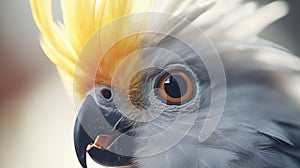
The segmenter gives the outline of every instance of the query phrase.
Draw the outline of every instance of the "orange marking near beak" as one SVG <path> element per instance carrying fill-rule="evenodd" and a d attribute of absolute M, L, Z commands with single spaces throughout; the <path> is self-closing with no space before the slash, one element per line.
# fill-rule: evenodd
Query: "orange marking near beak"
<path fill-rule="evenodd" d="M 121 135 L 119 132 L 118 134 L 108 135 L 98 135 L 95 140 L 93 144 L 91 144 L 87 147 L 87 151 L 91 150 L 93 148 L 101 148 L 106 149 Z"/>

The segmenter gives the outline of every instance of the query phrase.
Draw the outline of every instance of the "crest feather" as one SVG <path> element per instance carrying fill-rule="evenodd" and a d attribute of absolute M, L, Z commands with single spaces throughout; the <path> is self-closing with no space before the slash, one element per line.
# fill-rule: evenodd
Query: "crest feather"
<path fill-rule="evenodd" d="M 79 55 L 84 46 L 93 33 L 94 33 L 102 27 L 107 24 L 120 17 L 129 15 L 141 11 L 147 11 L 152 1 L 148 1 L 141 3 L 135 3 L 135 0 L 71 0 L 61 0 L 61 5 L 63 17 L 63 23 L 59 23 L 53 20 L 52 7 L 52 0 L 30 0 L 33 16 L 38 27 L 41 32 L 41 46 L 45 53 L 49 58 L 57 67 L 60 75 L 65 86 L 68 91 L 68 93 L 72 95 L 73 89 L 73 80 L 74 72 Z"/>
<path fill-rule="evenodd" d="M 117 39 L 125 32 L 130 30 L 139 26 L 147 26 L 159 29 L 167 28 L 176 30 L 183 35 L 188 34 L 188 29 L 179 23 L 172 23 L 175 25 L 170 25 L 162 18 L 141 18 L 142 23 L 132 23 L 129 18 L 127 23 L 123 23 L 114 27 L 110 30 L 106 30 L 101 36 L 96 32 L 100 29 L 119 18 L 130 15 L 143 12 L 153 12 L 166 13 L 186 19 L 192 22 L 194 26 L 198 27 L 214 42 L 220 43 L 224 40 L 227 44 L 231 40 L 237 41 L 229 46 L 233 46 L 236 43 L 254 40 L 260 31 L 273 22 L 287 14 L 288 8 L 285 2 L 281 1 L 276 1 L 264 7 L 260 8 L 253 2 L 248 2 L 241 0 L 171 0 L 167 1 L 153 0 L 78 0 L 61 0 L 61 5 L 63 17 L 63 23 L 54 20 L 52 13 L 52 0 L 30 0 L 33 15 L 37 25 L 41 32 L 41 45 L 45 53 L 49 58 L 57 67 L 66 88 L 71 95 L 73 94 L 73 83 L 75 83 L 75 91 L 81 98 L 92 85 L 92 79 L 97 84 L 101 83 L 110 84 L 113 72 L 118 64 L 124 59 L 126 55 L 138 50 L 145 42 L 160 38 L 153 36 L 147 39 L 143 36 L 142 32 L 134 37 L 123 39 L 115 46 L 107 53 L 104 51 L 98 51 Z M 92 51 L 84 52 L 83 56 L 95 54 L 96 57 L 103 56 L 102 62 L 94 62 L 98 59 L 89 57 L 85 65 L 79 66 L 80 77 L 74 79 L 75 68 L 78 68 L 78 62 L 79 56 L 90 38 L 95 34 L 99 36 L 99 40 L 94 42 L 99 46 L 90 46 Z M 193 33 L 192 37 L 199 46 L 205 45 Z M 132 61 L 141 62 L 136 56 Z M 92 71 L 99 73 L 95 76 L 91 76 Z M 100 68 L 96 71 L 92 66 Z M 133 69 L 131 66 L 126 69 Z M 276 11 L 276 15 L 275 13 L 269 11 Z M 107 54 L 104 58 L 103 54 Z"/>

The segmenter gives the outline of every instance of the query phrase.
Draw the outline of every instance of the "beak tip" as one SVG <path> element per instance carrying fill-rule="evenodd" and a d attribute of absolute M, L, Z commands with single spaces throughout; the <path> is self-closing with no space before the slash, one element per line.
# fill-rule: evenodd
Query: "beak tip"
<path fill-rule="evenodd" d="M 74 143 L 77 156 L 78 159 L 83 168 L 87 168 L 86 159 L 86 153 L 87 153 L 86 149 L 89 144 L 93 142 L 93 141 L 90 137 L 85 131 L 81 125 L 79 120 L 77 118 L 76 120 L 74 130 Z"/>
<path fill-rule="evenodd" d="M 78 157 L 78 159 L 80 163 L 83 168 L 87 168 L 86 159 L 86 155 L 83 157 Z"/>

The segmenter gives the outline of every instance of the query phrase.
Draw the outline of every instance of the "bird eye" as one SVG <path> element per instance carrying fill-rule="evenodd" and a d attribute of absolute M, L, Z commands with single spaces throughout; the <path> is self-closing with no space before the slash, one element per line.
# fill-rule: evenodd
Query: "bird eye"
<path fill-rule="evenodd" d="M 111 99 L 112 95 L 111 90 L 107 89 L 108 88 L 103 88 L 101 91 L 102 96 L 106 99 L 108 100 Z"/>
<path fill-rule="evenodd" d="M 158 83 L 157 88 L 159 88 L 159 95 L 165 100 L 169 103 L 174 104 L 180 104 L 184 102 L 190 98 L 192 94 L 193 90 L 193 87 L 192 82 L 189 76 L 185 73 L 181 71 L 172 71 L 174 72 L 169 72 L 165 74 L 159 79 Z"/>

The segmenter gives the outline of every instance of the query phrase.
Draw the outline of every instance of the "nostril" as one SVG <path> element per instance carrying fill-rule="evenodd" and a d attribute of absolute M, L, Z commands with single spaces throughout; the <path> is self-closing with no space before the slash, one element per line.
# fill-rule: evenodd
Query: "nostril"
<path fill-rule="evenodd" d="M 111 90 L 110 90 L 106 88 L 105 88 L 101 90 L 101 93 L 104 98 L 109 100 L 110 98 L 111 100 L 112 95 Z"/>

